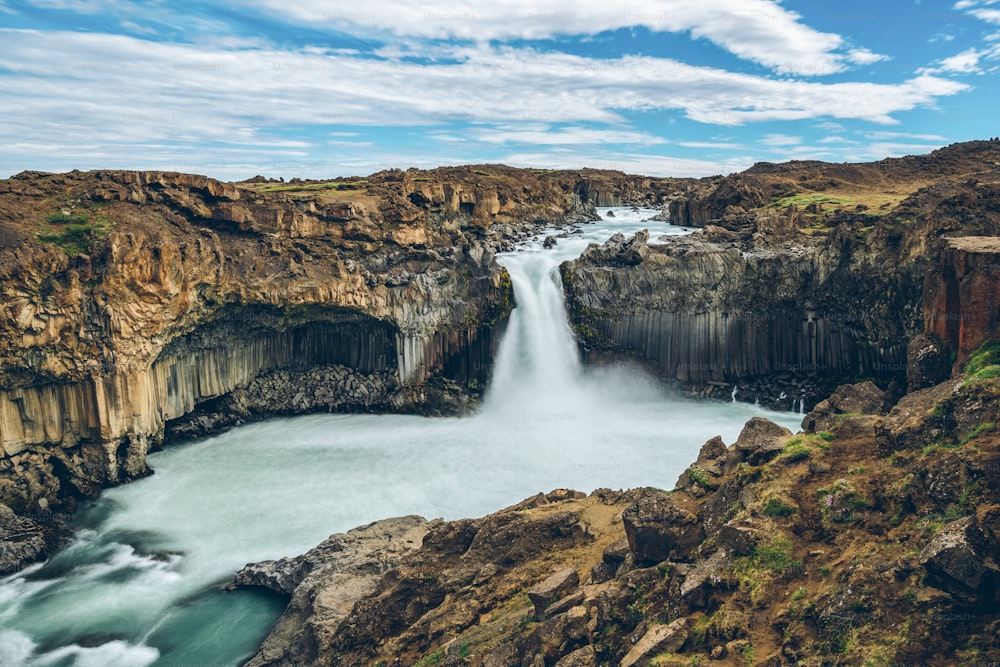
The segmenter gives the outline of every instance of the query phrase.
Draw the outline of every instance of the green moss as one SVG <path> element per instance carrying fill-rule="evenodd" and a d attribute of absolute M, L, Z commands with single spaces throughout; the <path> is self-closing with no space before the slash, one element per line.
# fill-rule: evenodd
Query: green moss
<path fill-rule="evenodd" d="M 774 537 L 771 541 L 756 545 L 751 554 L 750 559 L 755 566 L 777 574 L 782 574 L 800 571 L 803 566 L 802 560 L 792 560 L 792 545 L 790 541 L 781 537 Z"/>
<path fill-rule="evenodd" d="M 444 658 L 444 652 L 441 648 L 425 656 L 417 663 L 418 666 L 422 667 L 440 664 Z"/>
<path fill-rule="evenodd" d="M 791 503 L 787 503 L 778 497 L 770 497 L 767 501 L 763 509 L 763 515 L 771 517 L 788 517 L 798 513 L 798 507 Z"/>
<path fill-rule="evenodd" d="M 709 479 L 707 471 L 696 463 L 689 468 L 689 476 L 693 482 L 706 489 L 712 489 L 714 486 Z"/>
<path fill-rule="evenodd" d="M 960 445 L 964 445 L 973 440 L 982 434 L 988 432 L 996 431 L 996 424 L 992 422 L 986 422 L 979 425 L 960 440 Z"/>
<path fill-rule="evenodd" d="M 355 181 L 335 181 L 319 183 L 299 184 L 285 184 L 261 187 L 260 192 L 292 192 L 315 191 L 331 190 L 335 191 L 360 189 L 366 187 L 369 181 L 365 180 L 357 180 Z"/>
<path fill-rule="evenodd" d="M 55 245 L 68 254 L 73 255 L 89 253 L 111 230 L 112 223 L 110 219 L 104 216 L 99 216 L 92 221 L 89 213 L 66 214 L 59 212 L 50 214 L 46 218 L 47 225 L 39 229 L 36 235 L 37 240 L 44 243 Z"/>

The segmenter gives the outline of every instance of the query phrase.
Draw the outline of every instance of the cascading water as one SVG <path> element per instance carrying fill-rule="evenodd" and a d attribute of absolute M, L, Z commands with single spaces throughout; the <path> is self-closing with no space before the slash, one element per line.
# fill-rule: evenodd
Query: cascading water
<path fill-rule="evenodd" d="M 540 491 L 566 486 L 588 491 L 599 487 L 672 486 L 679 473 L 694 459 L 701 444 L 718 433 L 731 443 L 748 417 L 766 413 L 745 403 L 701 402 L 671 394 L 635 368 L 581 368 L 566 318 L 555 266 L 618 231 L 629 234 L 649 226 L 654 235 L 684 233 L 680 228 L 642 221 L 654 212 L 615 209 L 616 216 L 560 239 L 553 250 L 535 241 L 499 258 L 511 274 L 517 303 L 497 358 L 490 389 L 480 413 L 466 418 L 433 419 L 396 415 L 316 415 L 251 424 L 208 439 L 170 447 L 149 457 L 156 475 L 106 492 L 77 517 L 78 534 L 71 545 L 45 563 L 0 581 L 0 665 L 88 666 L 204 664 L 235 665 L 251 656 L 283 608 L 283 601 L 259 592 L 224 590 L 222 586 L 247 562 L 302 553 L 329 535 L 381 518 L 413 513 L 448 518 L 483 515 Z M 766 412 L 772 419 L 795 429 L 799 416 Z"/>

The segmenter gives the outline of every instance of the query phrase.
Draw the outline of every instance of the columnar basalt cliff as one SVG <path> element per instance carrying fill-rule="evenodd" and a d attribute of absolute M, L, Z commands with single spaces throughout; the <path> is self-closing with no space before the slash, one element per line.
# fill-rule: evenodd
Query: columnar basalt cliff
<path fill-rule="evenodd" d="M 868 165 L 831 165 L 814 162 L 759 166 L 725 179 L 709 179 L 670 202 L 671 222 L 702 227 L 694 234 L 653 244 L 645 234 L 632 239 L 616 238 L 561 267 L 569 307 L 584 353 L 592 359 L 621 352 L 635 357 L 665 377 L 691 386 L 705 395 L 722 396 L 741 386 L 738 397 L 784 408 L 814 404 L 840 382 L 866 377 L 906 385 L 906 350 L 911 337 L 925 330 L 935 333 L 961 362 L 997 325 L 996 270 L 991 270 L 996 251 L 992 241 L 950 237 L 1000 235 L 1000 143 L 975 142 L 948 147 L 928 156 L 885 161 Z"/>
<path fill-rule="evenodd" d="M 604 172 L 543 172 L 487 167 L 382 172 L 363 179 L 284 182 L 259 178 L 241 183 L 224 183 L 201 176 L 155 172 L 24 173 L 0 183 L 0 501 L 34 515 L 71 508 L 75 499 L 148 473 L 145 456 L 167 433 L 193 435 L 261 416 L 320 410 L 416 411 L 428 413 L 459 412 L 485 387 L 494 350 L 513 300 L 508 275 L 493 259 L 493 251 L 543 226 L 593 218 L 587 191 L 602 182 L 608 191 L 638 179 Z"/>

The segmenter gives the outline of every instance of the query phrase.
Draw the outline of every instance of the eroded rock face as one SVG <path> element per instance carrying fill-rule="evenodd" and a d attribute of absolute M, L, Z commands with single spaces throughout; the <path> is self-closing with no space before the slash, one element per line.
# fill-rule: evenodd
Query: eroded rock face
<path fill-rule="evenodd" d="M 676 504 L 669 494 L 661 491 L 651 490 L 638 499 L 636 503 L 623 513 L 623 521 L 630 549 L 639 562 L 649 564 L 662 562 L 672 555 L 683 560 L 687 551 L 704 538 L 704 531 L 694 514 Z"/>
<path fill-rule="evenodd" d="M 811 238 L 757 247 L 745 239 L 711 241 L 703 231 L 651 246 L 641 237 L 589 249 L 578 260 L 561 265 L 568 306 L 586 356 L 628 352 L 639 357 L 661 376 L 724 397 L 737 388 L 737 398 L 788 409 L 803 399 L 814 405 L 839 383 L 857 375 L 888 376 L 882 369 L 904 368 L 907 341 L 919 324 L 916 311 L 902 307 L 919 301 L 919 286 L 907 275 L 865 275 L 882 272 L 845 231 L 821 242 Z M 858 295 L 857 284 L 893 282 L 893 287 Z M 881 317 L 879 313 L 911 312 L 908 319 Z"/>
<path fill-rule="evenodd" d="M 36 520 L 18 515 L 5 505 L 0 504 L 0 576 L 13 573 L 35 562 L 44 560 L 58 543 L 58 536 L 53 534 L 52 530 Z"/>
<path fill-rule="evenodd" d="M 919 556 L 919 562 L 926 570 L 929 579 L 932 583 L 962 599 L 976 599 L 984 587 L 989 589 L 984 592 L 988 598 L 995 594 L 996 585 L 1000 582 L 1000 570 L 989 556 L 992 550 L 989 538 L 974 517 L 966 517 L 949 523 L 924 547 Z"/>
<path fill-rule="evenodd" d="M 233 184 L 195 175 L 159 172 L 24 173 L 0 183 L 0 295 L 0 500 L 32 512 L 43 498 L 55 508 L 70 509 L 78 498 L 94 496 L 102 488 L 147 474 L 145 455 L 165 438 L 202 435 L 249 419 L 322 410 L 405 411 L 448 415 L 466 410 L 486 386 L 494 352 L 513 301 L 509 278 L 493 259 L 493 250 L 548 224 L 594 217 L 590 192 L 639 191 L 631 176 L 593 172 L 584 188 L 580 175 L 491 167 L 487 170 L 388 171 L 363 179 L 285 183 L 263 179 Z"/>
<path fill-rule="evenodd" d="M 288 607 L 257 654 L 247 665 L 304 665 L 317 659 L 331 630 L 347 620 L 355 604 L 376 590 L 380 580 L 408 553 L 419 547 L 432 524 L 417 515 L 379 521 L 329 538 L 301 557 L 248 565 L 236 575 L 236 584 L 247 586 L 263 586 L 281 594 L 292 594 Z"/>

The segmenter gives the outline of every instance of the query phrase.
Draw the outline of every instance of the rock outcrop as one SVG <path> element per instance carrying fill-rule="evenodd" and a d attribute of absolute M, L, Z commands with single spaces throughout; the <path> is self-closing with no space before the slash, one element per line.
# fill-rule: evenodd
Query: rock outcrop
<path fill-rule="evenodd" d="M 883 387 L 915 381 L 927 386 L 942 380 L 942 359 L 961 364 L 1000 325 L 997 304 L 1000 246 L 1000 144 L 970 141 L 924 156 L 860 165 L 836 165 L 814 162 L 758 165 L 742 174 L 687 185 L 670 203 L 671 222 L 704 228 L 687 237 L 665 237 L 653 245 L 644 234 L 591 247 L 578 259 L 561 266 L 568 306 L 585 357 L 592 361 L 624 356 L 638 360 L 662 377 L 681 383 L 702 396 L 729 396 L 787 410 L 812 406 L 840 383 L 872 377 Z M 940 344 L 908 349 L 916 335 L 932 335 Z"/>

